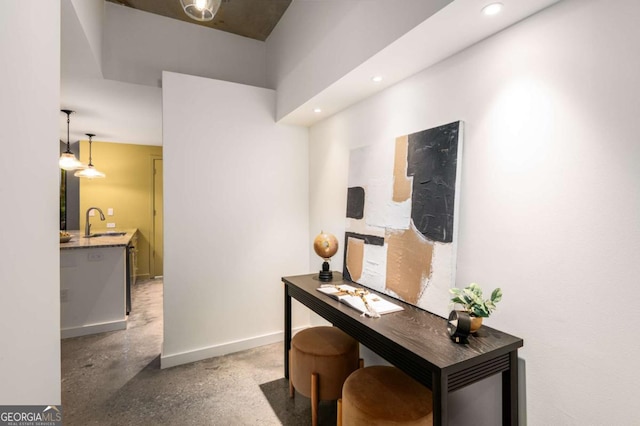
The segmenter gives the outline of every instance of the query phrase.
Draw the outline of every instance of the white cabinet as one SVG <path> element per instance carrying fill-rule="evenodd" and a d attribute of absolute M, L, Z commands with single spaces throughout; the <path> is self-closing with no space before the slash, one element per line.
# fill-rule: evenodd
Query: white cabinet
<path fill-rule="evenodd" d="M 126 274 L 125 266 L 126 258 L 126 247 L 107 247 L 78 248 L 60 251 L 61 296 L 61 336 L 64 338 L 115 330 L 126 329 L 126 296 L 125 292 Z"/>

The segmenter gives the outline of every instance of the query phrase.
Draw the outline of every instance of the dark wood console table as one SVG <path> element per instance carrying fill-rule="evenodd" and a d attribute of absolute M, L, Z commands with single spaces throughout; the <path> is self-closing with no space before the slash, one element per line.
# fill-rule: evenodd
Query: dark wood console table
<path fill-rule="evenodd" d="M 353 337 L 364 345 L 432 390 L 434 425 L 448 425 L 447 397 L 449 393 L 498 373 L 502 373 L 502 411 L 503 425 L 518 425 L 518 378 L 517 349 L 523 346 L 523 340 L 486 326 L 482 327 L 477 336 L 470 337 L 468 345 L 456 344 L 448 336 L 445 319 L 436 315 L 383 295 L 379 296 L 404 306 L 404 311 L 386 314 L 377 319 L 361 317 L 359 312 L 316 290 L 320 283 L 316 274 L 283 277 L 285 310 L 284 375 L 288 378 L 288 353 L 291 342 L 291 297 L 295 299 Z M 343 281 L 341 274 L 334 272 L 333 284 L 352 283 Z"/>

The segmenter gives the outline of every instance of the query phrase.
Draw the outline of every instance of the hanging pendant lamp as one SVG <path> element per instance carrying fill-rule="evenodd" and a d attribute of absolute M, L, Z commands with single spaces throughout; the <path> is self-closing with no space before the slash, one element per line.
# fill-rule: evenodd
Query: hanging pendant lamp
<path fill-rule="evenodd" d="M 89 162 L 87 167 L 74 173 L 74 176 L 92 179 L 99 178 L 104 178 L 106 177 L 105 173 L 101 172 L 96 169 L 92 163 L 92 137 L 96 135 L 87 133 L 86 135 L 89 136 Z"/>
<path fill-rule="evenodd" d="M 60 155 L 59 162 L 59 167 L 65 170 L 70 171 L 76 170 L 82 168 L 83 166 L 81 163 L 70 150 L 69 132 L 70 114 L 74 112 L 70 110 L 60 110 L 67 115 L 67 147 L 65 152 Z"/>
<path fill-rule="evenodd" d="M 192 19 L 203 22 L 212 20 L 220 7 L 222 0 L 180 0 L 182 6 L 186 14 Z"/>

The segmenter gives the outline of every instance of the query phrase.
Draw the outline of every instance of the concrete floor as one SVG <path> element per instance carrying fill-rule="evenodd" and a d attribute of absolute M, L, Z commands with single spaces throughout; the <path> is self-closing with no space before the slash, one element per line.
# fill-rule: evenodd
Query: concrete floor
<path fill-rule="evenodd" d="M 294 399 L 288 398 L 288 385 L 283 376 L 282 343 L 269 345 L 225 356 L 162 370 L 159 368 L 162 339 L 162 280 L 149 280 L 135 285 L 132 292 L 132 309 L 126 330 L 62 340 L 62 398 L 64 425 L 310 425 L 310 401 L 298 393 Z M 335 425 L 335 402 L 320 402 L 319 425 Z"/>

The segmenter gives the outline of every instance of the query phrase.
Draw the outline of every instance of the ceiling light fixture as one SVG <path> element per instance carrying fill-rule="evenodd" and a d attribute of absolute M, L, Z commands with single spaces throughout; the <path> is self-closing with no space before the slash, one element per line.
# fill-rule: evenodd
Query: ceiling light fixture
<path fill-rule="evenodd" d="M 75 156 L 70 150 L 69 131 L 70 118 L 70 114 L 74 112 L 70 110 L 60 110 L 67 115 L 67 143 L 66 152 L 62 153 L 59 159 L 59 167 L 64 170 L 71 171 L 79 169 L 83 167 L 79 160 Z"/>
<path fill-rule="evenodd" d="M 88 165 L 85 169 L 77 171 L 73 176 L 92 179 L 97 178 L 104 178 L 106 177 L 105 173 L 101 172 L 96 169 L 92 163 L 92 137 L 96 135 L 87 133 L 86 135 L 89 136 L 89 161 Z"/>
<path fill-rule="evenodd" d="M 192 19 L 203 22 L 212 20 L 220 7 L 222 0 L 180 0 L 182 6 L 185 13 Z"/>
<path fill-rule="evenodd" d="M 315 113 L 321 113 L 322 111 L 322 109 L 320 108 L 316 108 L 312 111 Z"/>
<path fill-rule="evenodd" d="M 380 83 L 383 79 L 383 77 L 381 76 L 373 76 L 371 80 L 375 83 Z"/>
<path fill-rule="evenodd" d="M 498 14 L 502 9 L 504 4 L 497 2 L 486 5 L 482 9 L 482 13 L 487 16 L 490 16 Z"/>

